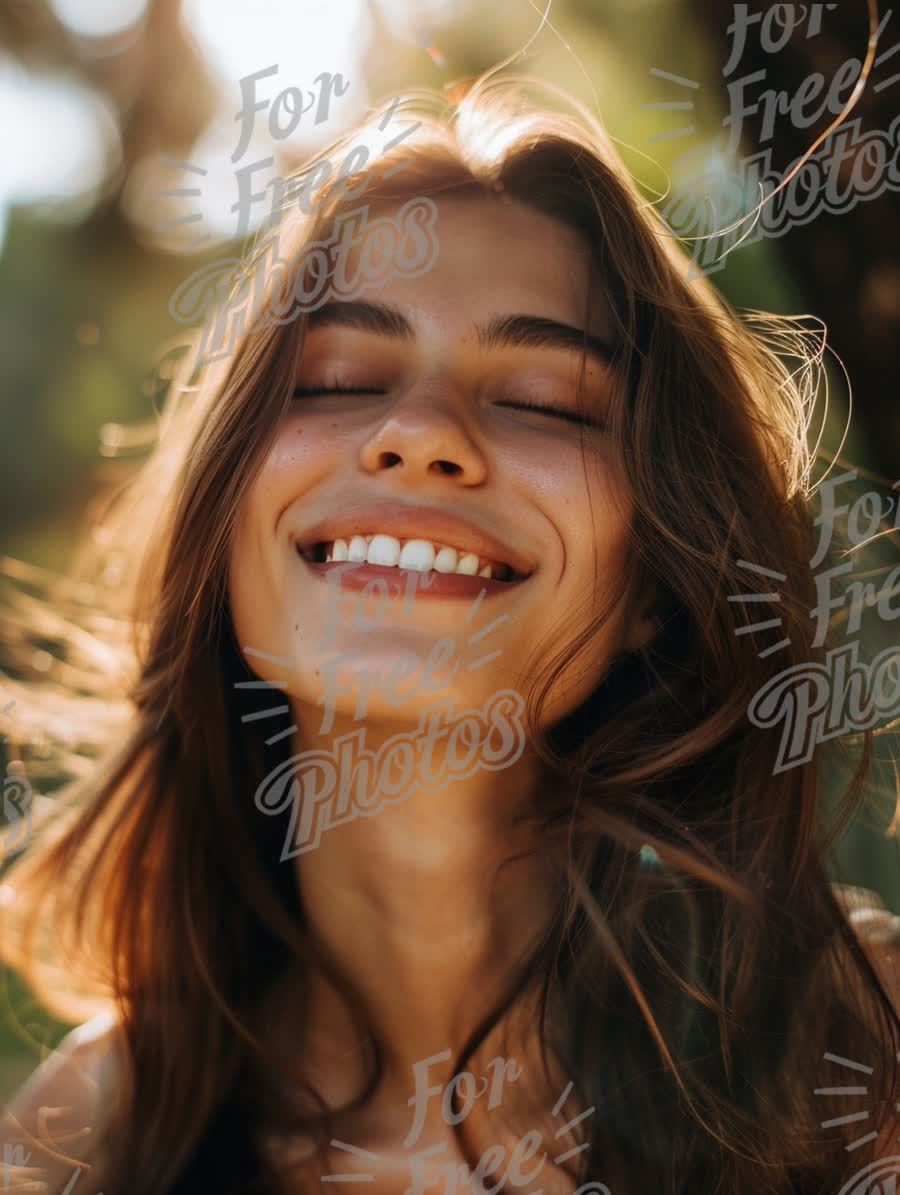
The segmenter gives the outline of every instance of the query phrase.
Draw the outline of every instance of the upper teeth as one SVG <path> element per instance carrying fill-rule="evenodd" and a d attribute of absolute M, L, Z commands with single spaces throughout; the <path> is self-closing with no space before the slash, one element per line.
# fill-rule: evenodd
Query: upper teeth
<path fill-rule="evenodd" d="M 491 578 L 496 570 L 500 576 L 510 570 L 501 565 L 495 570 L 490 563 L 472 553 L 463 553 L 452 547 L 433 543 L 421 539 L 401 540 L 385 533 L 366 536 L 355 535 L 348 540 L 338 539 L 326 545 L 325 561 L 346 561 L 398 567 L 423 572 L 433 570 L 443 573 L 456 573 Z"/>

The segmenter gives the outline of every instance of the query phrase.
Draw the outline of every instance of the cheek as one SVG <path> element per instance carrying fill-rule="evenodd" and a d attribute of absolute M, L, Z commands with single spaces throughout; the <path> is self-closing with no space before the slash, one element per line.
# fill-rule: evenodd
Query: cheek
<path fill-rule="evenodd" d="M 264 463 L 251 488 L 255 507 L 283 507 L 309 487 L 324 470 L 323 466 L 330 453 L 329 422 L 292 415 L 286 419 L 278 431 Z M 335 435 L 335 429 L 331 427 L 331 438 Z"/>
<path fill-rule="evenodd" d="M 270 679 L 260 667 L 256 660 L 247 655 L 247 648 L 265 649 L 265 627 L 269 620 L 264 584 L 258 530 L 254 517 L 253 492 L 245 497 L 236 524 L 230 552 L 228 579 L 228 593 L 232 624 L 236 640 L 248 666 L 264 679 Z"/>
<path fill-rule="evenodd" d="M 563 480 L 560 501 L 566 520 L 566 563 L 573 576 L 600 590 L 608 580 L 614 583 L 621 577 L 627 559 L 629 527 L 633 517 L 633 504 L 622 472 L 598 453 L 578 459 Z"/>
<path fill-rule="evenodd" d="M 572 652 L 582 632 L 603 615 L 604 621 L 554 682 L 542 720 L 545 727 L 571 711 L 588 698 L 606 674 L 615 656 L 623 649 L 628 617 L 627 580 L 629 564 L 628 532 L 633 508 L 622 476 L 601 461 L 578 458 L 566 476 L 558 476 L 553 505 L 564 548 L 564 566 L 560 584 L 560 610 L 551 635 L 556 647 Z"/>
<path fill-rule="evenodd" d="M 230 552 L 228 578 L 229 601 L 235 634 L 242 650 L 251 645 L 263 651 L 272 635 L 276 599 L 284 583 L 287 537 L 281 522 L 283 514 L 301 496 L 304 479 L 308 479 L 309 470 L 303 459 L 301 429 L 289 429 L 279 434 L 260 470 L 244 496 L 235 523 Z M 254 658 L 251 668 L 259 673 L 261 668 Z"/>
<path fill-rule="evenodd" d="M 333 471 L 332 466 L 335 430 L 331 429 L 330 438 L 328 422 L 291 416 L 285 420 L 278 432 L 264 462 L 244 497 L 235 531 L 233 557 L 249 554 L 251 544 L 259 545 L 277 535 L 280 520 L 289 507 L 300 500 L 324 477 Z"/>

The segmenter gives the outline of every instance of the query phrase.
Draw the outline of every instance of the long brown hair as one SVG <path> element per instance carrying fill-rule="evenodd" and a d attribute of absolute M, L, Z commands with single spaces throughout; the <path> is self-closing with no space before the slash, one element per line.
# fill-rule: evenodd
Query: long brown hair
<path fill-rule="evenodd" d="M 529 731 L 546 771 L 546 783 L 528 818 L 561 883 L 552 932 L 522 968 L 505 999 L 459 1047 L 458 1071 L 529 986 L 540 988 L 541 1027 L 583 1103 L 599 1111 L 583 1129 L 589 1148 L 570 1162 L 573 1180 L 606 1182 L 612 1191 L 811 1192 L 859 1171 L 866 1151 L 846 1152 L 849 1128 L 823 1136 L 814 1088 L 826 1047 L 854 1059 L 894 1058 L 899 1042 L 897 1017 L 826 882 L 820 758 L 777 772 L 776 737 L 750 726 L 747 705 L 773 672 L 766 633 L 735 634 L 755 617 L 727 596 L 772 587 L 742 562 L 782 575 L 779 669 L 822 658 L 814 643 L 809 408 L 816 385 L 795 361 L 806 353 L 802 328 L 734 314 L 706 281 L 688 279 L 689 261 L 629 176 L 605 132 L 587 111 L 530 98 L 527 80 L 475 84 L 457 103 L 438 93 L 419 93 L 400 109 L 413 132 L 374 163 L 355 200 L 326 185 L 313 216 L 292 209 L 278 226 L 281 250 L 297 255 L 350 206 L 465 191 L 529 203 L 582 233 L 613 324 L 615 381 L 607 432 L 625 471 L 635 509 L 628 539 L 640 581 L 658 595 L 660 632 L 643 650 L 616 661 L 590 698 L 548 732 L 537 731 L 540 701 L 603 622 L 595 618 L 528 695 Z M 259 1000 L 291 962 L 321 960 L 307 936 L 292 869 L 278 865 L 282 828 L 254 808 L 253 793 L 290 747 L 263 748 L 238 682 L 254 678 L 231 630 L 226 571 L 235 518 L 289 403 L 307 320 L 302 312 L 284 323 L 245 329 L 226 358 L 200 367 L 189 357 L 174 382 L 151 462 L 113 507 L 74 579 L 96 581 L 114 553 L 119 587 L 93 596 L 93 623 L 72 637 L 57 683 L 89 706 L 95 726 L 107 705 L 119 715 L 103 754 L 57 798 L 53 815 L 8 874 L 5 954 L 63 1016 L 72 1007 L 46 979 L 44 926 L 51 925 L 68 975 L 115 1002 L 128 1044 L 129 1074 L 114 1134 L 115 1165 L 104 1186 L 137 1194 L 247 1186 L 263 1166 L 250 1145 L 264 1111 L 254 1083 L 277 1064 L 253 1032 Z M 311 1111 L 292 1126 L 328 1142 L 330 1117 L 310 1091 Z M 76 620 L 78 595 L 65 591 L 56 629 Z M 850 817 L 862 792 L 865 756 L 842 811 Z M 323 154 L 338 163 L 361 135 L 357 129 Z M 30 608 L 11 622 L 19 648 L 26 644 Z M 369 1082 L 355 1103 L 364 1103 L 379 1083 L 377 1042 Z"/>

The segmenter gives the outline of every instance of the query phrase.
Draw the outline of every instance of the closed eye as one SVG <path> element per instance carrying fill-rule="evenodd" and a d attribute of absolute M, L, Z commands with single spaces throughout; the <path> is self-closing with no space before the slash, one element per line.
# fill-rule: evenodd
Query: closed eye
<path fill-rule="evenodd" d="M 576 424 L 598 428 L 602 427 L 601 421 L 565 408 L 524 402 L 517 400 L 500 402 L 494 405 L 516 409 L 529 410 L 554 416 Z M 300 398 L 326 394 L 344 395 L 367 394 L 384 395 L 387 390 L 370 387 L 328 387 L 323 386 L 308 388 L 296 387 L 293 393 L 293 398 Z"/>
<path fill-rule="evenodd" d="M 601 421 L 568 409 L 546 405 L 529 403 L 518 400 L 499 402 L 494 405 L 518 409 L 531 410 L 552 415 L 574 423 L 599 428 L 603 426 Z"/>
<path fill-rule="evenodd" d="M 345 388 L 320 386 L 306 389 L 298 387 L 293 391 L 293 397 L 297 398 L 325 394 L 351 395 L 356 394 L 385 394 L 386 390 L 369 387 L 353 387 Z"/>

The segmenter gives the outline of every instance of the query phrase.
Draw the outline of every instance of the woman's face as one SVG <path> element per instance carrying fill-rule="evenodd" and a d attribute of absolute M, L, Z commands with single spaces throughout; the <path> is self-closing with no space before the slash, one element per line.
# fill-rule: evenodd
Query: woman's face
<path fill-rule="evenodd" d="M 451 700 L 455 711 L 484 707 L 502 689 L 520 692 L 577 637 L 624 574 L 629 500 L 602 428 L 587 427 L 582 441 L 575 402 L 588 290 L 588 249 L 574 230 L 516 201 L 443 195 L 437 199 L 438 261 L 420 278 L 392 278 L 349 301 L 331 303 L 315 310 L 296 370 L 297 397 L 240 511 L 230 566 L 230 602 L 237 638 L 254 673 L 283 687 L 302 730 L 314 735 L 357 721 L 418 723 L 421 709 Z M 643 642 L 651 629 L 632 596 L 621 601 L 588 648 L 551 689 L 541 722 L 550 725 L 587 698 L 615 654 Z M 588 353 L 583 378 L 586 415 L 602 423 L 610 383 L 602 346 L 608 337 L 607 314 L 595 309 L 587 330 L 597 347 Z M 360 567 L 324 561 L 325 552 L 343 556 L 368 558 Z M 536 404 L 556 411 L 525 409 L 519 404 Z"/>

